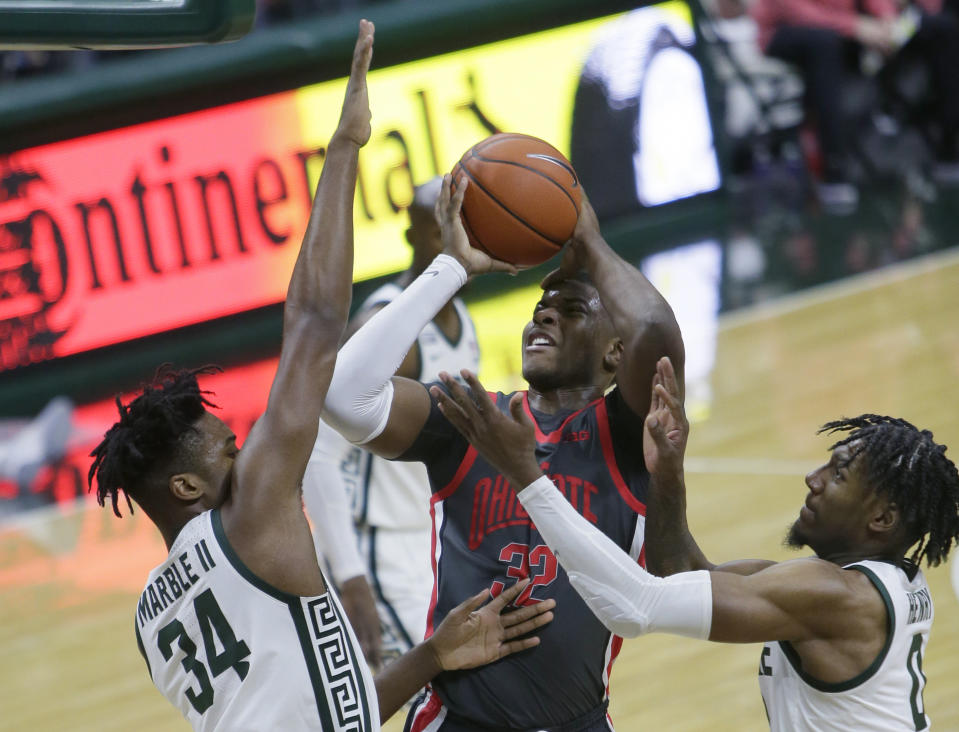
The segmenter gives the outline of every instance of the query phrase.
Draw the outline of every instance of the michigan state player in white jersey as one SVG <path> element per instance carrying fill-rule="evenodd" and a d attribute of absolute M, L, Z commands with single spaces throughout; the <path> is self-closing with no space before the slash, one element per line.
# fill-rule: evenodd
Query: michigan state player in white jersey
<path fill-rule="evenodd" d="M 95 450 L 90 476 L 101 505 L 108 499 L 118 516 L 121 490 L 131 511 L 134 500 L 158 527 L 170 554 L 151 574 L 134 614 L 137 639 L 155 685 L 197 730 L 249 731 L 278 730 L 378 730 L 380 719 L 390 716 L 413 692 L 442 670 L 471 667 L 535 645 L 538 639 L 513 639 L 550 620 L 550 614 L 525 609 L 500 616 L 501 609 L 524 588 L 515 585 L 508 600 L 495 599 L 480 610 L 486 590 L 458 606 L 455 618 L 373 680 L 340 605 L 319 569 L 309 526 L 302 509 L 300 485 L 311 450 L 349 310 L 352 267 L 352 214 L 358 150 L 371 136 L 366 76 L 372 53 L 373 25 L 362 20 L 340 120 L 328 146 L 311 217 L 292 275 L 286 301 L 280 359 L 266 409 L 239 450 L 229 427 L 206 409 L 211 405 L 196 378 L 210 369 L 164 370 L 128 405 L 117 400 L 120 416 Z"/>
<path fill-rule="evenodd" d="M 869 414 L 827 423 L 820 431 L 848 433 L 830 447 L 830 461 L 805 476 L 808 493 L 788 536 L 789 545 L 811 547 L 816 556 L 782 562 L 746 560 L 717 565 L 707 561 L 687 529 L 682 461 L 689 430 L 670 363 L 663 358 L 654 377 L 651 410 L 644 427 L 643 450 L 652 476 L 646 519 L 647 567 L 665 578 L 650 575 L 578 514 L 543 473 L 533 456 L 534 428 L 518 403 L 509 416 L 493 408 L 480 383 L 468 378 L 473 397 L 449 379 L 450 397 L 436 390 L 444 414 L 470 439 L 476 449 L 522 489 L 517 495 L 585 602 L 610 630 L 624 637 L 659 631 L 724 642 L 765 642 L 759 664 L 760 683 L 772 731 L 795 732 L 923 730 L 931 726 L 921 698 L 926 679 L 921 666 L 933 618 L 933 603 L 918 563 L 941 564 L 959 537 L 959 472 L 932 435 L 901 419 Z"/>
<path fill-rule="evenodd" d="M 304 499 L 313 524 L 318 551 L 329 568 L 351 622 L 370 664 L 375 667 L 406 652 L 423 638 L 433 581 L 430 559 L 431 525 L 429 510 L 430 487 L 426 469 L 421 463 L 388 461 L 350 443 L 323 422 L 304 479 Z M 448 301 L 422 330 L 397 371 L 397 375 L 423 382 L 435 381 L 442 370 L 479 369 L 479 348 L 475 329 L 465 304 L 458 296 Z M 392 282 L 382 285 L 366 298 L 347 328 L 347 338 L 396 297 L 424 271 L 443 246 L 434 210 L 443 179 L 436 177 L 416 187 L 408 209 L 409 223 L 405 236 L 412 250 L 411 266 Z"/>
<path fill-rule="evenodd" d="M 883 646 L 871 664 L 856 677 L 836 683 L 825 682 L 806 672 L 793 645 L 787 641 L 766 642 L 759 662 L 759 682 L 771 728 L 778 730 L 819 730 L 832 729 L 849 732 L 865 729 L 900 730 L 926 729 L 930 723 L 922 704 L 922 694 L 925 684 L 922 663 L 934 615 L 930 591 L 922 572 L 913 567 L 907 569 L 889 563 L 869 560 L 846 565 L 843 569 L 861 572 L 868 577 L 883 600 L 887 618 L 887 630 Z"/>

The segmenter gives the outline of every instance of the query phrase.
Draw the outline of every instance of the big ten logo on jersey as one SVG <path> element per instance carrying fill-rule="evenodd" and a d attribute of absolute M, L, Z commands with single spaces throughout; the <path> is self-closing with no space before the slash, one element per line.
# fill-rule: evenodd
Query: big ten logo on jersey
<path fill-rule="evenodd" d="M 556 579 L 559 563 L 549 548 L 544 544 L 531 547 L 527 544 L 512 542 L 503 547 L 499 554 L 499 560 L 507 564 L 506 575 L 516 581 L 530 577 L 530 583 L 512 603 L 516 606 L 532 605 L 544 599 L 532 596 L 537 588 L 550 585 Z M 505 582 L 497 580 L 491 585 L 490 594 L 495 598 L 507 587 Z"/>
<path fill-rule="evenodd" d="M 177 600 L 201 578 L 197 572 L 207 573 L 217 566 L 204 539 L 177 556 L 169 560 L 156 577 L 142 593 L 137 610 L 137 618 L 141 628 Z"/>

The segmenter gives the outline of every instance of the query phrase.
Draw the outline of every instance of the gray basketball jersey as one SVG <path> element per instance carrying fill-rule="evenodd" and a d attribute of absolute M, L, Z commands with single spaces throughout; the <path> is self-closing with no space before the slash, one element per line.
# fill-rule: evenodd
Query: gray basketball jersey
<path fill-rule="evenodd" d="M 199 732 L 261 732 L 265 730 L 322 730 L 326 732 L 374 732 L 381 727 L 373 679 L 338 598 L 331 589 L 316 597 L 299 597 L 276 589 L 253 574 L 241 561 L 227 541 L 218 510 L 206 512 L 186 523 L 165 561 L 151 572 L 137 607 L 135 625 L 138 643 L 155 685 Z"/>
<path fill-rule="evenodd" d="M 760 660 L 759 681 L 772 732 L 881 732 L 928 729 L 930 722 L 925 712 L 922 697 L 925 680 L 922 663 L 934 615 L 929 589 L 921 570 L 910 580 L 903 569 L 884 562 L 862 561 L 845 567 L 866 574 L 880 593 L 886 605 L 888 620 L 888 634 L 886 644 L 874 662 L 861 675 L 842 683 L 824 683 L 803 672 L 799 657 L 789 643 L 781 642 L 766 643 Z"/>

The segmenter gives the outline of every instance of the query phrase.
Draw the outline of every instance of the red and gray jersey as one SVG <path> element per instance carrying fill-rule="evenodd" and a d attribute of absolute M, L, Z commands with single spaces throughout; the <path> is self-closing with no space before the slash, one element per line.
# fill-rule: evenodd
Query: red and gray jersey
<path fill-rule="evenodd" d="M 479 455 L 434 407 L 424 430 L 403 459 L 427 462 L 433 494 L 431 501 L 434 586 L 428 619 L 428 635 L 460 601 L 486 587 L 494 595 L 526 576 L 532 581 L 515 603 L 528 604 L 555 597 L 558 608 L 553 622 L 540 631 L 541 645 L 482 668 L 442 674 L 432 684 L 451 723 L 458 719 L 497 729 L 543 729 L 588 716 L 606 703 L 610 670 L 621 644 L 593 615 L 576 592 L 504 477 Z M 642 419 L 632 412 L 615 391 L 577 411 L 550 415 L 533 412 L 524 393 L 524 407 L 537 425 L 536 455 L 542 467 L 574 508 L 638 561 L 642 561 L 647 473 L 642 459 Z M 491 394 L 500 410 L 507 412 L 510 395 Z M 415 720 L 414 729 L 429 727 L 428 720 Z"/>

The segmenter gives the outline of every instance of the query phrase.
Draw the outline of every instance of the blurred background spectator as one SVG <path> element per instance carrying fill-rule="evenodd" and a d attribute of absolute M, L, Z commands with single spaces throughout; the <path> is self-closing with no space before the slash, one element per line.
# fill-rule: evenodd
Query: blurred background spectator
<path fill-rule="evenodd" d="M 958 179 L 957 140 L 959 121 L 959 25 L 953 12 L 943 9 L 941 0 L 922 0 L 921 5 L 898 0 L 753 0 L 748 9 L 757 26 L 757 44 L 769 56 L 792 64 L 805 81 L 805 105 L 817 148 L 807 157 L 815 161 L 816 191 L 823 206 L 835 210 L 853 209 L 859 200 L 856 182 L 886 168 L 914 173 L 923 156 L 907 143 L 905 128 L 912 128 L 926 146 L 933 173 L 942 180 Z M 724 0 L 721 11 L 728 15 L 735 0 Z M 884 164 L 883 156 L 897 161 L 891 165 Z"/>
<path fill-rule="evenodd" d="M 42 467 L 59 459 L 64 455 L 71 428 L 73 402 L 65 397 L 55 397 L 33 419 L 20 421 L 8 419 L 0 420 L 0 481 L 7 480 L 14 481 L 22 492 L 26 490 Z"/>

